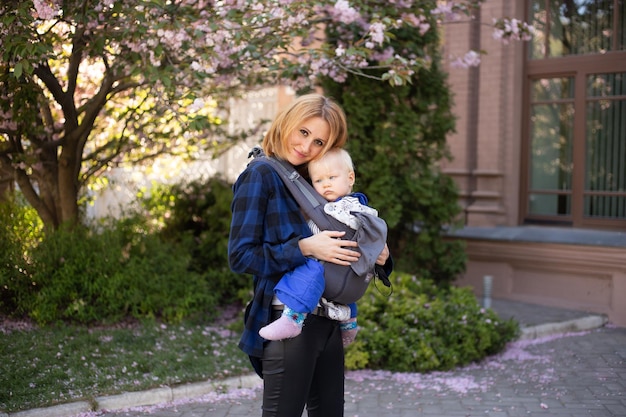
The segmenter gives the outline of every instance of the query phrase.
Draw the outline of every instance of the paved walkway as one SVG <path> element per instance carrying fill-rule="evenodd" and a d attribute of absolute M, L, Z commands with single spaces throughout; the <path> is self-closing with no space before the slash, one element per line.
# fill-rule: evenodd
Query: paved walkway
<path fill-rule="evenodd" d="M 345 417 L 461 417 L 474 416 L 507 417 L 538 416 L 585 417 L 626 416 L 626 329 L 605 325 L 603 317 L 580 312 L 493 299 L 492 308 L 503 318 L 514 317 L 525 327 L 522 338 L 508 347 L 505 351 L 480 363 L 453 371 L 424 374 L 404 374 L 368 371 L 348 372 L 346 382 Z M 34 410 L 10 415 L 22 417 L 67 417 L 72 416 L 97 417 L 257 417 L 261 415 L 261 380 L 254 376 L 228 381 L 220 390 L 210 384 L 197 384 L 97 399 L 101 411 L 83 413 L 79 403 L 42 410 Z"/>

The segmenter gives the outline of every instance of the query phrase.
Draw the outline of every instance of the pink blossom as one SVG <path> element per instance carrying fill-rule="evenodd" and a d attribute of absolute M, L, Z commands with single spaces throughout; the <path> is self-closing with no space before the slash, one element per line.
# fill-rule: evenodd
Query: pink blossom
<path fill-rule="evenodd" d="M 285 11 L 283 8 L 279 8 L 277 7 L 278 8 L 273 8 L 270 13 L 272 17 L 273 18 L 278 19 L 282 19 L 285 15 Z"/>
<path fill-rule="evenodd" d="M 410 8 L 413 6 L 414 2 L 413 0 L 389 0 L 390 5 L 391 4 L 395 4 L 397 8 Z"/>
<path fill-rule="evenodd" d="M 44 0 L 33 0 L 33 4 L 36 13 L 36 17 L 42 20 L 48 20 L 52 19 L 59 14 L 59 6 L 53 2 L 48 1 Z"/>
<path fill-rule="evenodd" d="M 372 41 L 379 45 L 382 45 L 385 39 L 385 28 L 386 28 L 384 24 L 380 22 L 376 22 L 372 24 L 371 23 L 369 30 L 369 35 Z"/>
<path fill-rule="evenodd" d="M 504 44 L 508 44 L 510 40 L 519 41 L 529 41 L 534 33 L 534 27 L 520 20 L 514 18 L 512 19 L 502 18 L 502 19 L 493 19 L 494 26 L 494 30 L 492 35 L 494 39 L 502 41 Z"/>
<path fill-rule="evenodd" d="M 191 105 L 187 107 L 188 111 L 191 113 L 195 113 L 201 110 L 205 105 L 204 100 L 199 98 L 196 98 Z"/>
<path fill-rule="evenodd" d="M 355 22 L 360 19 L 360 15 L 358 11 L 349 5 L 348 1 L 344 0 L 338 0 L 335 4 L 331 12 L 334 17 L 340 22 L 346 24 L 350 24 Z"/>
<path fill-rule="evenodd" d="M 302 25 L 307 25 L 308 23 L 306 19 L 306 16 L 302 13 L 300 13 L 294 16 L 288 16 L 286 22 L 286 26 L 289 27 L 294 27 Z"/>
<path fill-rule="evenodd" d="M 442 16 L 444 20 L 449 21 L 456 21 L 460 19 L 460 14 L 456 11 L 455 7 L 456 5 L 454 1 L 443 1 L 438 3 L 437 7 L 431 11 L 431 14 L 435 16 Z"/>
<path fill-rule="evenodd" d="M 373 59 L 380 62 L 384 62 L 390 59 L 394 56 L 395 52 L 393 47 L 386 47 L 384 51 L 380 52 L 378 52 L 374 51 L 372 58 Z"/>
<path fill-rule="evenodd" d="M 413 13 L 403 13 L 401 16 L 403 22 L 415 27 L 419 28 L 420 35 L 424 35 L 430 28 L 431 26 L 426 20 L 425 16 L 417 16 Z"/>
<path fill-rule="evenodd" d="M 454 68 L 464 68 L 475 67 L 479 66 L 481 61 L 479 52 L 473 51 L 469 51 L 462 57 L 458 57 L 452 60 L 451 65 Z"/>

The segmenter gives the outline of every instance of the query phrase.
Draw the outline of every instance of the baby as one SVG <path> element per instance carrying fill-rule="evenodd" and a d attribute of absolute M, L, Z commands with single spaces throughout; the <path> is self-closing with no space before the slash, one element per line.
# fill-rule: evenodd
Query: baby
<path fill-rule="evenodd" d="M 276 286 L 274 301 L 275 307 L 283 305 L 283 311 L 280 318 L 260 329 L 259 334 L 267 340 L 279 340 L 296 337 L 301 333 L 303 324 L 307 314 L 313 312 L 320 302 L 327 303 L 325 299 L 320 300 L 324 289 L 324 269 L 321 263 L 313 259 L 307 259 L 306 263 L 285 274 Z M 355 229 L 359 226 L 357 220 L 351 213 L 357 211 L 377 216 L 377 210 L 367 206 L 367 197 L 361 193 L 352 193 L 355 177 L 352 159 L 346 150 L 335 148 L 327 152 L 322 158 L 310 162 L 308 166 L 309 173 L 314 189 L 328 201 L 324 208 L 326 213 Z M 337 315 L 333 318 L 340 321 L 344 346 L 354 340 L 357 331 L 356 318 L 356 304 L 346 306 L 332 302 L 331 309 Z M 319 228 L 310 220 L 309 225 L 313 233 L 319 233 Z"/>

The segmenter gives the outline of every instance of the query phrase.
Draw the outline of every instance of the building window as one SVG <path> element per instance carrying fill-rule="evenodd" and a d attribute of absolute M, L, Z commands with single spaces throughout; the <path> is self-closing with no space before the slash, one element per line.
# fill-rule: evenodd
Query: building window
<path fill-rule="evenodd" d="M 531 120 L 530 147 L 531 151 L 530 168 L 530 179 L 529 210 L 530 214 L 540 215 L 571 216 L 571 199 L 573 162 L 572 157 L 574 106 L 574 83 L 571 76 L 561 78 L 545 78 L 532 81 L 531 94 Z"/>
<path fill-rule="evenodd" d="M 583 216 L 590 218 L 626 219 L 626 72 L 622 73 L 594 74 L 587 76 L 586 137 L 585 164 L 587 168 L 585 173 L 584 204 Z"/>
<path fill-rule="evenodd" d="M 611 51 L 623 50 L 626 41 L 624 29 L 624 0 L 574 0 L 566 1 L 544 0 L 534 0 L 531 7 L 531 21 L 537 32 L 531 44 L 530 53 L 530 59 L 539 59 L 588 54 L 605 53 Z"/>
<path fill-rule="evenodd" d="M 530 5 L 530 20 L 537 30 L 529 49 L 526 71 L 526 121 L 524 153 L 525 158 L 522 191 L 522 219 L 524 223 L 541 223 L 570 225 L 578 227 L 626 228 L 626 18 L 624 2 L 620 0 L 578 0 L 565 2 L 550 0 L 531 0 Z"/>

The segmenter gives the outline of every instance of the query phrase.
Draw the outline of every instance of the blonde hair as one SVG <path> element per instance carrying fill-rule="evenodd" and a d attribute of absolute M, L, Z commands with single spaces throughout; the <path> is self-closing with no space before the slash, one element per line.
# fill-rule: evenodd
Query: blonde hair
<path fill-rule="evenodd" d="M 299 97 L 277 115 L 263 139 L 262 147 L 266 155 L 284 158 L 286 154 L 285 148 L 286 142 L 292 133 L 301 126 L 303 121 L 319 116 L 329 124 L 329 140 L 324 144 L 320 156 L 325 154 L 330 149 L 343 147 L 347 140 L 347 124 L 345 114 L 341 107 L 331 99 L 319 94 L 308 94 Z"/>
<path fill-rule="evenodd" d="M 351 157 L 349 153 L 345 149 L 341 148 L 333 148 L 321 157 L 319 157 L 312 161 L 308 163 L 308 168 L 311 169 L 311 167 L 321 163 L 328 163 L 329 159 L 334 158 L 341 162 L 343 166 L 345 166 L 348 172 L 354 172 L 354 165 Z"/>

